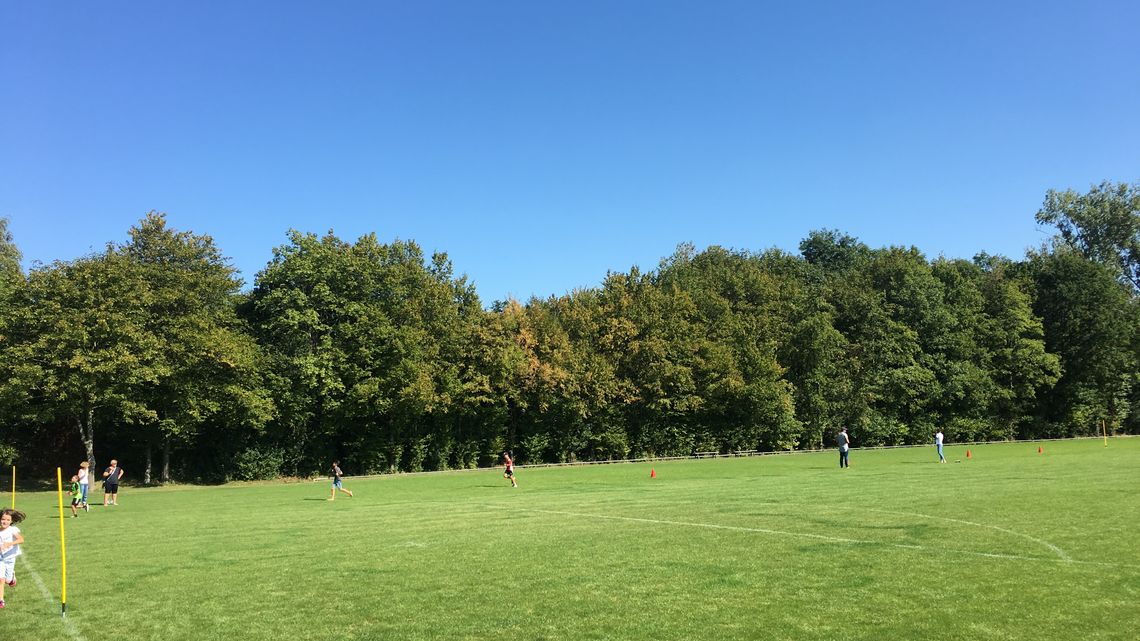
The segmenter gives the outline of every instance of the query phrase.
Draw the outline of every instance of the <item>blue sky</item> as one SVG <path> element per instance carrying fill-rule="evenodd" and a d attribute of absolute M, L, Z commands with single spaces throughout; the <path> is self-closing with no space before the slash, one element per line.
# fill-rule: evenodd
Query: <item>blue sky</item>
<path fill-rule="evenodd" d="M 200 1 L 183 3 L 110 1 L 5 3 L 0 9 L 0 209 L 28 265 L 74 258 L 127 238 L 127 230 L 151 209 L 166 212 L 173 228 L 209 234 L 250 284 L 291 228 L 349 240 L 374 231 L 383 243 L 398 238 L 449 254 L 457 273 L 467 273 L 486 305 L 499 298 L 556 295 L 599 284 L 608 270 L 652 269 L 681 242 L 759 251 L 775 246 L 792 252 L 812 229 L 837 228 L 873 246 L 914 245 L 928 255 L 969 258 L 982 251 L 1019 258 L 1050 235 L 1032 219 L 1048 188 L 1087 190 L 1094 182 L 1140 180 L 1140 2 L 1003 2 L 415 1 Z"/>

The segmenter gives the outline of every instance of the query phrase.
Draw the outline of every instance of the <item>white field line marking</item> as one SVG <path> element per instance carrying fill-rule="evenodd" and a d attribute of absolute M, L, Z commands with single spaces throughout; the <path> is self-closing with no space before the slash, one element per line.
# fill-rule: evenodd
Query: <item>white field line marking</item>
<path fill-rule="evenodd" d="M 996 526 L 957 519 L 909 512 L 903 512 L 864 508 L 863 511 L 867 511 L 888 514 L 917 517 L 954 523 L 990 529 L 1014 536 L 1023 538 L 1048 548 L 1056 554 L 1063 562 L 1072 560 L 1061 548 L 1047 541 L 1025 534 Z"/>
<path fill-rule="evenodd" d="M 1026 539 L 1049 549 L 1058 556 L 1060 560 L 1071 561 L 1070 557 L 1059 547 L 1047 541 L 1022 533 L 997 526 L 957 519 L 924 514 L 915 512 L 908 512 L 839 505 L 815 505 L 829 510 L 845 510 L 865 512 L 872 512 L 937 520 L 995 530 L 1009 535 Z M 768 502 L 762 505 L 809 507 L 803 504 L 777 503 Z"/>
<path fill-rule="evenodd" d="M 41 578 L 28 561 L 26 554 L 22 554 L 23 559 L 22 566 L 31 576 L 48 605 L 53 607 L 55 600 Z M 62 617 L 63 626 L 70 637 L 75 641 L 86 641 L 85 637 L 81 634 L 67 617 Z"/>
<path fill-rule="evenodd" d="M 1121 568 L 1140 569 L 1140 565 L 1106 562 L 1072 560 L 1068 558 L 1060 559 L 1046 557 L 993 553 L 909 544 L 891 543 L 879 541 L 844 538 L 817 534 L 738 526 L 621 516 L 528 508 L 521 508 L 517 506 L 497 506 L 489 505 L 488 509 L 509 510 L 596 519 L 603 519 L 664 525 L 692 527 L 805 538 L 857 545 L 878 545 L 903 549 L 935 553 L 948 553 L 998 559 L 1055 562 Z"/>

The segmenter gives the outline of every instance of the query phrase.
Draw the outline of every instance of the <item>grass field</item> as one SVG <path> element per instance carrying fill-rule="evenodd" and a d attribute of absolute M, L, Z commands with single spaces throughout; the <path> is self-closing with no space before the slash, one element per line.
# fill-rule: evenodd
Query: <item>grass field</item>
<path fill-rule="evenodd" d="M 1135 640 L 1140 619 L 1140 438 L 1046 442 L 989 445 L 947 448 L 950 464 L 937 465 L 933 448 L 851 451 L 851 469 L 839 470 L 835 453 L 519 470 L 518 490 L 492 470 L 345 480 L 357 496 L 329 502 L 327 481 L 123 490 L 120 505 L 65 519 L 68 551 L 68 615 L 60 617 L 59 522 L 54 493 L 17 494 L 27 543 L 0 619 L 0 640 L 154 640 L 547 639 L 642 639 L 654 641 L 716 639 L 1116 639 Z"/>

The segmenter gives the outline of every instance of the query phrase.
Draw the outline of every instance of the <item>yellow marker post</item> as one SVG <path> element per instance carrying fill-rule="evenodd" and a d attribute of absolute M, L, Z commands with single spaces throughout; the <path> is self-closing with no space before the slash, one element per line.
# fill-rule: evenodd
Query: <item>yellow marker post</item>
<path fill-rule="evenodd" d="M 67 562 L 65 538 L 63 497 L 62 484 L 62 475 L 61 468 L 57 468 L 58 505 L 59 511 L 60 533 L 62 567 L 61 610 L 61 616 L 66 616 L 67 584 L 66 580 L 67 576 Z"/>
<path fill-rule="evenodd" d="M 1107 447 L 1107 433 L 1105 425 L 1105 421 L 1102 419 L 1101 424 L 1102 422 L 1102 430 L 1104 437 L 1104 446 Z"/>

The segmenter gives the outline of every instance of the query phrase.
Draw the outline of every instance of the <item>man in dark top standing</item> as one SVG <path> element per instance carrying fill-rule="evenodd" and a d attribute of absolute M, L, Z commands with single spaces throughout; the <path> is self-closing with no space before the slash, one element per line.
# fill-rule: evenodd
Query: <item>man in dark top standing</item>
<path fill-rule="evenodd" d="M 847 428 L 843 426 L 837 437 L 837 442 L 840 454 L 840 468 L 849 468 L 848 457 L 850 442 L 847 432 Z"/>
<path fill-rule="evenodd" d="M 117 506 L 117 495 L 119 483 L 124 473 L 124 471 L 119 466 L 117 460 L 112 459 L 108 468 L 104 471 L 102 475 L 104 479 L 104 506 L 113 505 Z"/>

